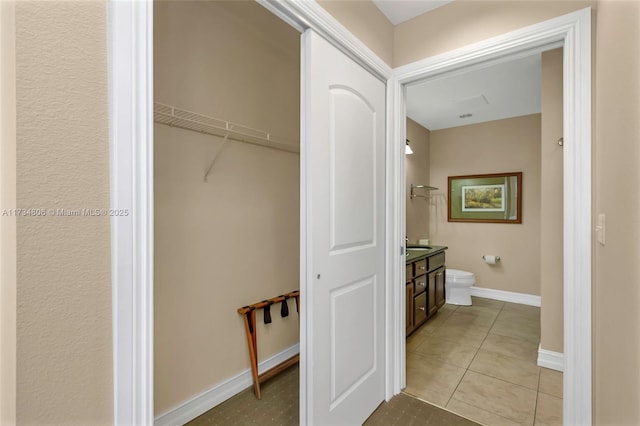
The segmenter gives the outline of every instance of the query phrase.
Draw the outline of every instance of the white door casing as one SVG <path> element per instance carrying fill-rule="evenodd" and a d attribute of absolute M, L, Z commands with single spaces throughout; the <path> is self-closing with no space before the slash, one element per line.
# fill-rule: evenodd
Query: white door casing
<path fill-rule="evenodd" d="M 308 29 L 303 36 L 304 52 L 304 85 L 307 89 L 304 102 L 305 126 L 301 151 L 306 197 L 302 201 L 307 231 L 306 248 L 306 290 L 306 315 L 301 318 L 306 335 L 306 344 L 301 349 L 304 362 L 301 368 L 306 369 L 307 424 L 361 424 L 385 398 L 385 153 L 386 85 L 313 31 Z"/>

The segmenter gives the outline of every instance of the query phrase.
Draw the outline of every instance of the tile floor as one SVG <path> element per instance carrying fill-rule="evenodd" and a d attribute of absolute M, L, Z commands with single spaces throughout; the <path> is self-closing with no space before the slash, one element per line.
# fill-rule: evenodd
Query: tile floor
<path fill-rule="evenodd" d="M 298 393 L 299 369 L 297 365 L 288 369 L 266 382 L 262 386 L 263 400 L 257 400 L 254 396 L 251 388 L 247 389 L 188 423 L 187 426 L 295 426 L 299 424 L 298 408 L 299 400 Z M 388 402 L 383 402 L 365 422 L 365 426 L 478 426 L 476 423 L 435 406 L 406 395 L 401 394 L 394 397 Z"/>
<path fill-rule="evenodd" d="M 404 392 L 483 424 L 492 426 L 509 425 L 562 425 L 562 373 L 537 366 L 537 354 L 540 337 L 540 308 L 473 297 L 473 305 L 469 307 L 446 305 L 431 319 L 407 339 L 407 387 Z"/>

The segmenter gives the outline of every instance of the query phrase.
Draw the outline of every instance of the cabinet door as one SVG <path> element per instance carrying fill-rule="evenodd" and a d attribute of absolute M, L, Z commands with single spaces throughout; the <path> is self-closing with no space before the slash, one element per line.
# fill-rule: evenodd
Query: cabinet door
<path fill-rule="evenodd" d="M 445 295 L 446 289 L 445 282 L 446 276 L 444 267 L 434 270 L 435 276 L 435 297 L 436 307 L 439 308 L 445 304 L 446 300 L 446 293 Z"/>
<path fill-rule="evenodd" d="M 427 275 L 422 275 L 417 277 L 413 280 L 414 284 L 414 296 L 416 296 L 420 294 L 425 291 L 427 287 L 428 277 Z"/>
<path fill-rule="evenodd" d="M 414 297 L 414 327 L 417 327 L 427 320 L 427 309 L 426 305 L 427 303 L 426 292 L 419 295 Z"/>
<path fill-rule="evenodd" d="M 428 274 L 427 302 L 428 312 L 428 316 L 431 316 L 436 313 L 438 307 L 436 303 L 436 271 L 435 271 Z"/>
<path fill-rule="evenodd" d="M 414 325 L 414 315 L 413 310 L 414 306 L 413 301 L 413 283 L 409 282 L 411 283 L 406 284 L 406 333 L 407 335 L 413 331 Z"/>

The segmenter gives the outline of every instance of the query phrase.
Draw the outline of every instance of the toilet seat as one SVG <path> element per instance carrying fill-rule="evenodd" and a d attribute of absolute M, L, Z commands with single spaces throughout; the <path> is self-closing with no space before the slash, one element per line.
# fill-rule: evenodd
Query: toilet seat
<path fill-rule="evenodd" d="M 446 283 L 456 287 L 465 287 L 472 286 L 475 282 L 475 275 L 471 272 L 454 269 L 446 269 Z"/>

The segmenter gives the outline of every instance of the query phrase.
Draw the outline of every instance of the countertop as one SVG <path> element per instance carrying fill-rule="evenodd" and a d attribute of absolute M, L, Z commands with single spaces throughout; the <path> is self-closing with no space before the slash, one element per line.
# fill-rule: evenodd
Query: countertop
<path fill-rule="evenodd" d="M 431 245 L 427 246 L 413 245 L 408 245 L 407 248 L 406 262 L 408 263 L 423 259 L 444 251 L 449 248 L 446 246 L 441 246 Z M 429 248 L 429 250 L 412 250 L 412 248 Z"/>

